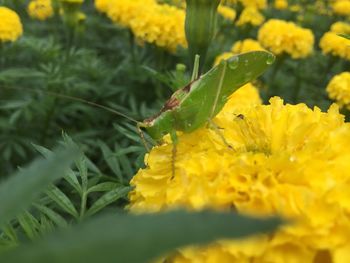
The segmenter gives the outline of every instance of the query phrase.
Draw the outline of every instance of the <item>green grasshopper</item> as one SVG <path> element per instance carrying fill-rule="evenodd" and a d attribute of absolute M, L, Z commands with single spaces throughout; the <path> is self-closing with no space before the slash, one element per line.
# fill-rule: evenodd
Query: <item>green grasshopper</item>
<path fill-rule="evenodd" d="M 265 71 L 274 61 L 274 55 L 266 51 L 255 51 L 237 55 L 222 61 L 205 74 L 196 79 L 196 69 L 194 70 L 193 79 L 189 84 L 175 92 L 165 104 L 158 114 L 153 117 L 140 122 L 136 121 L 124 114 L 104 106 L 86 100 L 65 95 L 48 92 L 47 93 L 58 97 L 70 99 L 78 101 L 107 110 L 133 121 L 137 123 L 137 128 L 144 144 L 147 150 L 150 150 L 145 139 L 142 129 L 146 130 L 152 139 L 159 143 L 165 135 L 170 134 L 173 144 L 173 153 L 172 170 L 174 176 L 175 168 L 176 145 L 178 141 L 176 133 L 178 131 L 186 133 L 190 133 L 201 127 L 209 123 L 215 128 L 215 125 L 212 120 L 224 106 L 230 95 L 240 87 L 249 82 L 255 79 Z M 216 129 L 217 133 L 220 130 Z M 221 136 L 225 142 L 224 137 Z"/>
<path fill-rule="evenodd" d="M 208 72 L 190 83 L 186 86 L 176 91 L 166 103 L 158 114 L 137 124 L 139 129 L 144 128 L 154 141 L 161 141 L 164 135 L 170 134 L 172 140 L 175 144 L 177 141 L 176 131 L 180 131 L 186 133 L 190 133 L 210 122 L 223 107 L 232 93 L 245 84 L 255 79 L 265 71 L 274 61 L 274 55 L 265 51 L 255 51 L 234 56 L 226 60 L 221 61 L 221 63 L 214 67 Z"/>

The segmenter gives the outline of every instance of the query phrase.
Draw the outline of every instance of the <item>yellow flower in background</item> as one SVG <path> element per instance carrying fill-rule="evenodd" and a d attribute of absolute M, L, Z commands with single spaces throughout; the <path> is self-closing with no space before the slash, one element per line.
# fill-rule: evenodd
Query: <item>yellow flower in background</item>
<path fill-rule="evenodd" d="M 42 20 L 42 21 L 47 19 L 48 18 L 53 16 L 54 12 L 52 6 L 51 0 L 31 0 L 29 4 L 27 9 L 29 16 L 35 19 Z"/>
<path fill-rule="evenodd" d="M 327 87 L 326 90 L 328 94 L 329 98 L 330 98 L 335 101 L 341 107 L 345 107 L 349 109 L 350 109 L 350 72 L 344 72 L 342 73 L 337 75 L 332 78 Z"/>
<path fill-rule="evenodd" d="M 235 43 L 233 45 L 230 52 L 225 52 L 220 55 L 216 57 L 214 64 L 215 65 L 219 64 L 221 61 L 229 58 L 237 54 L 253 51 L 260 50 L 265 50 L 260 44 L 259 42 L 253 39 L 244 39 L 246 40 L 238 41 Z"/>
<path fill-rule="evenodd" d="M 296 59 L 300 58 L 304 58 L 312 54 L 313 50 L 314 41 L 314 37 L 312 31 L 298 26 L 294 23 L 276 19 L 270 19 L 261 27 L 258 33 L 258 39 L 262 46 L 268 49 L 276 55 L 280 55 L 285 53 Z"/>
<path fill-rule="evenodd" d="M 288 1 L 286 0 L 275 0 L 274 2 L 274 6 L 275 8 L 280 10 L 287 9 L 288 7 Z"/>
<path fill-rule="evenodd" d="M 350 24 L 343 22 L 335 22 L 335 23 L 331 25 L 331 30 L 329 31 L 339 34 L 350 34 Z"/>
<path fill-rule="evenodd" d="M 251 7 L 259 9 L 263 9 L 267 8 L 267 0 L 239 0 L 239 2 L 241 2 L 244 7 Z"/>
<path fill-rule="evenodd" d="M 299 12 L 303 9 L 301 5 L 297 4 L 294 4 L 290 6 L 289 9 L 290 11 L 295 12 Z"/>
<path fill-rule="evenodd" d="M 238 41 L 233 45 L 231 50 L 234 54 L 238 54 L 247 52 L 261 50 L 265 50 L 260 44 L 259 42 L 253 39 L 244 39 L 246 40 Z"/>
<path fill-rule="evenodd" d="M 214 64 L 215 65 L 219 64 L 222 60 L 225 60 L 235 55 L 231 52 L 225 52 L 216 57 Z"/>
<path fill-rule="evenodd" d="M 344 59 L 350 60 L 350 53 L 349 42 L 348 40 L 337 35 L 337 33 L 331 32 L 326 32 L 322 37 L 319 44 L 321 49 L 324 54 L 329 54 L 334 56 L 338 56 Z"/>
<path fill-rule="evenodd" d="M 113 22 L 125 27 L 129 27 L 139 42 L 145 42 L 157 45 L 157 46 L 165 48 L 171 51 L 175 51 L 178 45 L 184 47 L 187 45 L 184 31 L 185 11 L 174 6 L 163 4 L 159 4 L 153 0 L 113 0 L 108 6 L 107 15 Z"/>
<path fill-rule="evenodd" d="M 95 0 L 94 3 L 95 7 L 98 11 L 102 13 L 106 13 L 108 10 L 108 8 L 111 3 L 112 2 L 116 0 Z"/>
<path fill-rule="evenodd" d="M 23 29 L 22 24 L 20 18 L 17 13 L 10 9 L 6 7 L 0 6 L 0 42 L 16 41 L 23 33 Z"/>
<path fill-rule="evenodd" d="M 280 98 L 272 98 L 269 105 L 262 105 L 255 98 L 243 100 L 238 94 L 233 94 L 225 108 L 213 120 L 220 128 L 222 134 L 233 149 L 228 148 L 215 130 L 203 127 L 190 134 L 180 134 L 177 148 L 175 177 L 171 173 L 172 145 L 168 137 L 165 144 L 153 148 L 146 159 L 148 166 L 144 169 L 140 169 L 130 184 L 136 188 L 130 193 L 130 210 L 142 212 L 158 211 L 182 207 L 194 210 L 209 208 L 220 210 L 233 210 L 252 215 L 268 215 L 277 214 L 293 220 L 294 224 L 288 225 L 273 234 L 237 241 L 221 240 L 206 246 L 181 249 L 167 258 L 171 263 L 256 262 L 292 262 L 315 263 L 327 258 L 330 263 L 348 263 L 347 250 L 350 246 L 350 173 L 350 126 L 338 112 L 338 108 L 334 105 L 325 113 L 318 108 L 310 109 L 305 104 L 291 105 L 284 105 Z"/>
<path fill-rule="evenodd" d="M 257 8 L 253 7 L 246 7 L 242 12 L 237 22 L 235 23 L 239 26 L 242 26 L 248 24 L 252 25 L 253 26 L 258 26 L 262 24 L 264 22 L 265 18 L 259 11 Z"/>
<path fill-rule="evenodd" d="M 339 15 L 343 15 L 345 16 L 350 14 L 350 0 L 337 0 L 332 4 L 332 8 L 334 13 Z"/>
<path fill-rule="evenodd" d="M 228 20 L 233 21 L 235 20 L 236 16 L 236 11 L 233 9 L 229 7 L 223 5 L 219 5 L 218 8 L 218 13 L 223 17 Z"/>

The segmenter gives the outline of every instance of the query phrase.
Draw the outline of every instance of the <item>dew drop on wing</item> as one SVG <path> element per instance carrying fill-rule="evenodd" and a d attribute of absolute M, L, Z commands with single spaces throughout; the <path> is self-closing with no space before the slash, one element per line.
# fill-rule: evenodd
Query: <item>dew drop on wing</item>
<path fill-rule="evenodd" d="M 239 57 L 237 56 L 235 56 L 233 57 L 228 60 L 228 64 L 229 68 L 233 70 L 237 68 L 238 66 L 239 61 Z"/>
<path fill-rule="evenodd" d="M 269 65 L 273 64 L 275 60 L 275 56 L 272 54 L 268 54 L 268 57 L 266 61 L 266 64 Z"/>

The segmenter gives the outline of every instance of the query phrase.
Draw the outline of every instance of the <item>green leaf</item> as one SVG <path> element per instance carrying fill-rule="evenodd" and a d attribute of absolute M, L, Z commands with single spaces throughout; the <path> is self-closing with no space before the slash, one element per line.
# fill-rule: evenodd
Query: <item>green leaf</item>
<path fill-rule="evenodd" d="M 92 205 L 88 211 L 87 210 L 86 216 L 90 216 L 94 214 L 103 208 L 112 203 L 123 197 L 125 197 L 127 193 L 131 190 L 131 187 L 125 187 L 123 186 L 110 191 L 106 193 L 102 196 Z"/>
<path fill-rule="evenodd" d="M 204 244 L 218 239 L 241 238 L 254 234 L 272 231 L 281 224 L 281 220 L 276 218 L 262 219 L 252 218 L 232 213 L 217 213 L 208 211 L 193 213 L 181 211 L 174 211 L 161 214 L 133 215 L 107 215 L 101 216 L 73 228 L 56 234 L 32 244 L 23 245 L 16 249 L 0 255 L 0 262 L 13 263 L 26 262 L 45 263 L 64 263 L 68 262 L 81 263 L 111 262 L 144 263 L 164 253 L 179 247 L 194 244 Z"/>
<path fill-rule="evenodd" d="M 29 239 L 34 240 L 38 235 L 39 223 L 36 218 L 33 217 L 29 212 L 25 211 L 25 212 L 17 217 L 19 223 L 22 228 L 26 234 Z"/>
<path fill-rule="evenodd" d="M 0 185 L 0 226 L 1 226 L 21 212 L 31 204 L 37 198 L 41 191 L 47 187 L 53 181 L 63 176 L 71 163 L 79 155 L 75 149 L 70 148 L 52 155 L 46 160 L 37 160 L 26 169 L 23 169 L 19 172 L 11 177 Z"/>
<path fill-rule="evenodd" d="M 82 188 L 73 170 L 70 169 L 64 177 L 64 178 L 81 196 L 82 194 Z"/>
<path fill-rule="evenodd" d="M 53 185 L 52 184 L 51 189 L 47 190 L 46 193 L 56 204 L 66 212 L 77 218 L 79 217 L 78 213 L 74 206 L 70 200 L 60 189 Z"/>
<path fill-rule="evenodd" d="M 338 34 L 338 36 L 345 38 L 349 40 L 350 40 L 350 35 L 346 34 Z"/>
<path fill-rule="evenodd" d="M 58 226 L 61 227 L 67 227 L 68 225 L 65 219 L 60 215 L 51 209 L 45 206 L 43 206 L 39 204 L 34 204 L 34 205 L 40 212 L 44 214 L 53 222 Z"/>
<path fill-rule="evenodd" d="M 88 189 L 87 193 L 98 192 L 105 192 L 110 191 L 118 187 L 120 187 L 120 185 L 119 183 L 109 182 L 105 182 L 93 186 Z"/>

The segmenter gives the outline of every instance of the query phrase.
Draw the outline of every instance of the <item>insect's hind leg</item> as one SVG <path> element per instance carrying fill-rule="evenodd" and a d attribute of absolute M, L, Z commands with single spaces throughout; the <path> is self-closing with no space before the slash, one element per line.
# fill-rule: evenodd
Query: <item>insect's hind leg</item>
<path fill-rule="evenodd" d="M 213 128 L 213 129 L 218 135 L 226 146 L 231 149 L 234 150 L 233 146 L 229 144 L 221 131 L 219 126 L 213 121 L 212 120 L 208 120 L 208 124 L 211 125 L 208 127 Z"/>
<path fill-rule="evenodd" d="M 171 164 L 172 174 L 171 178 L 172 180 L 175 176 L 175 167 L 177 151 L 178 138 L 175 130 L 174 130 L 170 132 L 170 134 L 171 138 L 173 147 L 172 150 L 172 162 Z"/>

